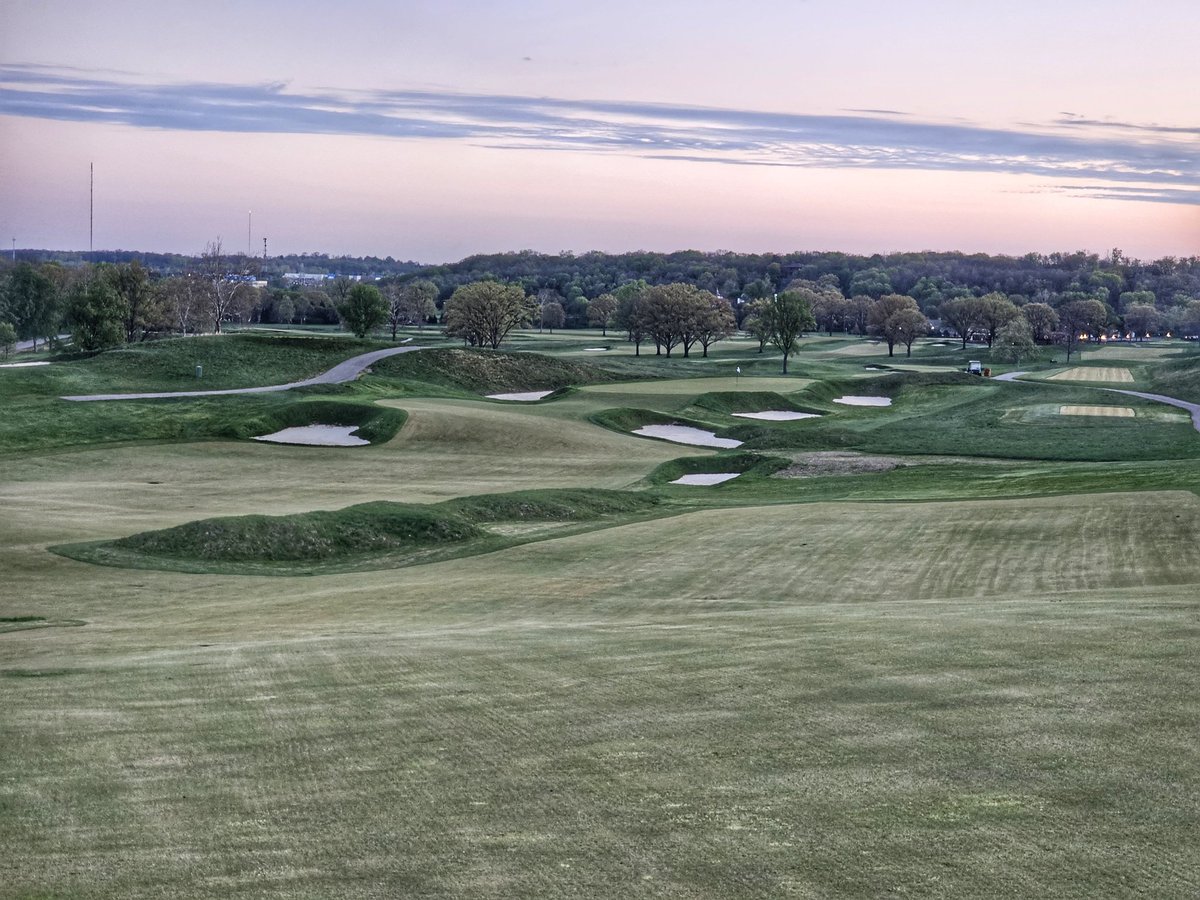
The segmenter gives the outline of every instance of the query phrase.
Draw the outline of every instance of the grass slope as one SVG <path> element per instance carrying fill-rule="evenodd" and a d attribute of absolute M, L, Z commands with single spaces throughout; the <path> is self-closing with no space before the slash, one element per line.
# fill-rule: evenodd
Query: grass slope
<path fill-rule="evenodd" d="M 532 491 L 459 498 L 431 506 L 378 501 L 331 511 L 317 511 L 281 516 L 252 515 L 199 520 L 163 530 L 149 531 L 110 541 L 56 547 L 52 550 L 79 561 L 141 569 L 152 568 L 201 573 L 305 575 L 426 563 L 452 556 L 476 554 L 547 536 L 554 528 L 525 528 L 498 532 L 486 527 L 514 523 L 542 525 L 593 523 L 607 519 L 610 525 L 654 513 L 661 504 L 659 497 L 612 491 L 568 489 Z"/>

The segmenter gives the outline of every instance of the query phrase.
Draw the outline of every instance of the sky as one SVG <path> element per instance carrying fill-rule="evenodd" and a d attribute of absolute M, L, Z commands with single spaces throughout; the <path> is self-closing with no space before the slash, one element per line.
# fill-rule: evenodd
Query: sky
<path fill-rule="evenodd" d="M 435 263 L 496 251 L 734 250 L 747 252 L 952 250 L 1011 254 L 1119 248 L 1136 258 L 1200 255 L 1200 8 L 1196 0 L 911 0 L 883 0 L 515 2 L 345 0 L 341 3 L 7 0 L 0 5 L 0 241 L 20 248 L 115 249 L 196 253 L 219 237 L 227 248 L 274 254 L 298 252 L 385 256 Z M 89 166 L 94 166 L 94 231 L 89 237 Z"/>

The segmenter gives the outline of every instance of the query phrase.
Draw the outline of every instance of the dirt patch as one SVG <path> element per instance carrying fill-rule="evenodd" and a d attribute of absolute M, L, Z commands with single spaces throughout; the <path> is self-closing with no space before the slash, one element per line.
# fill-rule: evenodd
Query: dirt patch
<path fill-rule="evenodd" d="M 775 473 L 773 477 L 786 478 L 799 478 L 888 472 L 896 468 L 916 464 L 901 457 L 872 456 L 840 451 L 821 451 L 797 455 L 793 464 Z"/>

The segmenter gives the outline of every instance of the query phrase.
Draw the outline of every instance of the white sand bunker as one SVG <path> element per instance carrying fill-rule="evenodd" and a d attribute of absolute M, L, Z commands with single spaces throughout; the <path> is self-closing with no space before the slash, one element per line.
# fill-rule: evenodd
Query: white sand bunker
<path fill-rule="evenodd" d="M 16 368 L 33 367 L 50 365 L 49 361 L 34 361 L 30 362 L 24 362 L 0 364 L 0 368 Z"/>
<path fill-rule="evenodd" d="M 507 401 L 530 402 L 540 400 L 553 393 L 553 390 L 546 390 L 542 391 L 518 392 L 486 395 L 488 399 L 494 399 Z"/>
<path fill-rule="evenodd" d="M 1075 367 L 1052 376 L 1048 380 L 1118 383 L 1133 383 L 1134 379 L 1129 369 L 1112 367 Z"/>
<path fill-rule="evenodd" d="M 604 347 L 595 347 L 591 348 L 584 348 L 584 352 L 605 352 L 610 348 Z"/>
<path fill-rule="evenodd" d="M 773 421 L 788 421 L 819 417 L 819 414 L 775 410 L 745 413 L 733 413 L 732 415 L 737 417 L 760 420 Z"/>
<path fill-rule="evenodd" d="M 717 437 L 713 432 L 687 426 L 671 425 L 647 425 L 635 430 L 633 434 L 649 437 L 653 437 L 690 445 L 723 448 L 735 448 L 741 446 L 742 442 L 737 440 Z"/>
<path fill-rule="evenodd" d="M 886 407 L 891 405 L 892 401 L 890 397 L 874 396 L 857 396 L 851 395 L 834 399 L 833 402 L 845 405 L 872 407 Z"/>
<path fill-rule="evenodd" d="M 272 434 L 254 437 L 253 440 L 284 444 L 322 446 L 355 446 L 368 445 L 369 441 L 353 435 L 359 426 L 339 426 L 314 424 L 312 425 L 286 428 Z"/>
<path fill-rule="evenodd" d="M 733 479 L 738 477 L 740 473 L 702 473 L 698 474 L 685 475 L 669 483 L 672 484 L 709 486 L 719 484 Z"/>
<path fill-rule="evenodd" d="M 1134 409 L 1127 407 L 1105 406 L 1080 406 L 1064 405 L 1059 408 L 1059 415 L 1078 416 L 1124 417 L 1135 417 Z"/>

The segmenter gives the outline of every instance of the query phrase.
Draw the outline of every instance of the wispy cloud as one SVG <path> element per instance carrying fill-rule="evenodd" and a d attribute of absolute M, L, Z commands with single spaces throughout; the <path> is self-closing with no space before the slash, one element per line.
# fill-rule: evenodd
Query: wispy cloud
<path fill-rule="evenodd" d="M 1020 174 L 1107 182 L 1078 190 L 1079 195 L 1154 202 L 1183 203 L 1200 201 L 1200 149 L 1189 138 L 1196 129 L 1116 123 L 1069 114 L 1048 124 L 992 128 L 960 122 L 921 121 L 895 110 L 853 110 L 841 115 L 807 115 L 649 103 L 593 101 L 435 91 L 294 90 L 288 84 L 146 83 L 109 73 L 27 66 L 0 66 L 0 114 L 70 121 L 114 123 L 146 128 L 222 132 L 366 135 L 410 139 L 458 139 L 490 147 L 622 153 L 648 158 L 740 165 L 827 168 L 909 169 Z"/>

